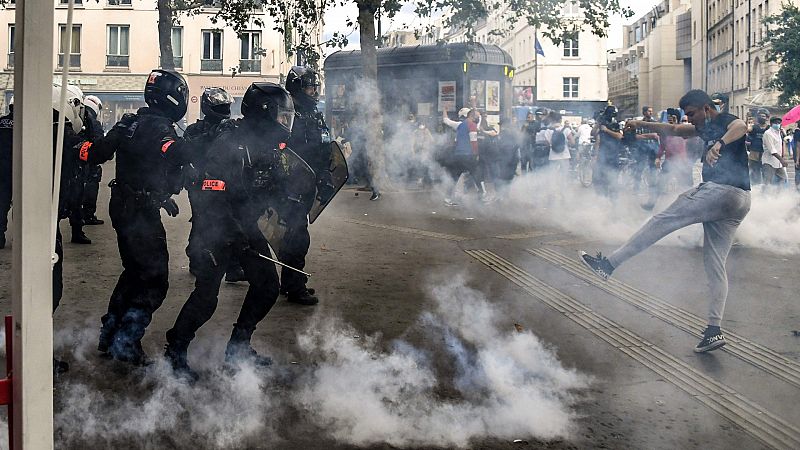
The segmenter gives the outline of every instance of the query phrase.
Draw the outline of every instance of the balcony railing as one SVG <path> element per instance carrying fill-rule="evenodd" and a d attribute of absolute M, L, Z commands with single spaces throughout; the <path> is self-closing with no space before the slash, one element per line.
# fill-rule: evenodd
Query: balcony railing
<path fill-rule="evenodd" d="M 223 66 L 222 59 L 201 59 L 201 71 L 217 72 L 221 72 Z"/>
<path fill-rule="evenodd" d="M 239 67 L 240 72 L 247 73 L 261 73 L 261 59 L 241 59 Z"/>
<path fill-rule="evenodd" d="M 107 55 L 107 67 L 129 67 L 129 56 L 115 55 Z"/>
<path fill-rule="evenodd" d="M 80 68 L 81 64 L 81 54 L 70 54 L 70 70 Z M 58 54 L 58 64 L 57 64 L 59 68 L 63 68 L 64 64 L 64 54 Z"/>
<path fill-rule="evenodd" d="M 13 68 L 14 66 L 14 57 L 15 53 L 11 52 L 12 53 L 8 53 L 8 62 L 7 66 L 10 68 Z"/>

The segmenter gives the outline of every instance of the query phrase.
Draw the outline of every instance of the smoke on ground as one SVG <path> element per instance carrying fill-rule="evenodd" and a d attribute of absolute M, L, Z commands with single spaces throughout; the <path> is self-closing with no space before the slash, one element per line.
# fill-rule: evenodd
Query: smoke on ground
<path fill-rule="evenodd" d="M 190 348 L 203 379 L 193 387 L 175 378 L 162 358 L 146 369 L 130 371 L 127 366 L 92 356 L 97 327 L 90 323 L 56 335 L 58 355 L 69 356 L 75 370 L 56 384 L 56 445 L 62 448 L 174 448 L 252 448 L 294 437 L 280 427 L 286 423 L 319 431 L 319 439 L 360 446 L 381 443 L 397 446 L 468 446 L 473 439 L 490 438 L 569 438 L 574 433 L 574 396 L 591 380 L 559 363 L 554 350 L 540 341 L 532 331 L 516 331 L 481 292 L 466 286 L 469 280 L 460 275 L 436 278 L 430 285 L 431 312 L 422 313 L 407 339 L 387 342 L 379 335 L 359 337 L 357 328 L 319 312 L 298 338 L 301 359 L 310 363 L 290 367 L 285 361 L 266 371 L 243 365 L 234 373 L 219 370 L 219 344 L 200 340 Z M 287 358 L 279 352 L 275 355 L 277 361 Z"/>

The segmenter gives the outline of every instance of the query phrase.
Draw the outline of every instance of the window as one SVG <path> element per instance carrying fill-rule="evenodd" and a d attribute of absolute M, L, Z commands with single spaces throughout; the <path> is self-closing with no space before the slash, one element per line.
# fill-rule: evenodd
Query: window
<path fill-rule="evenodd" d="M 108 5 L 111 6 L 131 6 L 132 3 L 131 0 L 108 0 Z"/>
<path fill-rule="evenodd" d="M 69 1 L 67 0 L 59 0 L 59 3 L 62 5 L 68 5 Z M 80 5 L 82 4 L 82 0 L 74 0 L 74 4 L 76 5 Z"/>
<path fill-rule="evenodd" d="M 221 51 L 222 47 L 222 31 L 207 30 L 202 32 L 203 42 L 203 46 L 201 64 L 201 71 L 222 71 L 222 55 Z"/>
<path fill-rule="evenodd" d="M 8 65 L 9 69 L 14 67 L 14 45 L 15 29 L 15 25 L 11 24 L 9 26 L 9 36 L 8 61 Z"/>
<path fill-rule="evenodd" d="M 81 25 L 73 25 L 72 30 L 70 54 L 70 68 L 79 68 L 81 64 L 80 60 L 81 56 Z M 64 54 L 66 53 L 67 43 L 67 26 L 64 24 L 59 25 L 59 42 L 58 67 L 64 67 Z"/>
<path fill-rule="evenodd" d="M 182 27 L 173 27 L 171 31 L 171 42 L 173 54 L 174 66 L 177 68 L 183 68 L 182 59 Z"/>
<path fill-rule="evenodd" d="M 579 77 L 563 77 L 563 98 L 578 98 L 578 83 Z"/>
<path fill-rule="evenodd" d="M 259 31 L 252 31 L 250 32 L 244 32 L 240 39 L 241 43 L 240 62 L 240 71 L 245 72 L 261 72 L 260 62 L 261 64 L 261 35 Z"/>
<path fill-rule="evenodd" d="M 564 41 L 564 49 L 563 53 L 564 57 L 579 57 L 579 45 L 578 33 L 571 33 L 565 36 Z"/>
<path fill-rule="evenodd" d="M 580 14 L 580 9 L 578 3 L 575 1 L 572 1 L 565 3 L 562 9 L 562 14 L 566 16 L 575 16 Z"/>
<path fill-rule="evenodd" d="M 129 25 L 108 25 L 107 67 L 128 67 L 129 63 Z"/>

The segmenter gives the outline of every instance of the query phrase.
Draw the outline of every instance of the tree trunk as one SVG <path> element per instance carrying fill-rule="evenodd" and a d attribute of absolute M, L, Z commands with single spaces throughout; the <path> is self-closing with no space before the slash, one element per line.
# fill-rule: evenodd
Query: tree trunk
<path fill-rule="evenodd" d="M 159 19 L 158 22 L 158 36 L 161 59 L 161 68 L 167 70 L 175 70 L 173 54 L 173 49 L 171 43 L 172 17 L 173 16 L 170 4 L 170 0 L 157 0 L 157 6 Z"/>
<path fill-rule="evenodd" d="M 377 76 L 377 60 L 375 26 L 375 15 L 380 5 L 380 0 L 356 0 L 359 11 L 358 20 L 363 72 L 363 81 L 360 92 L 356 94 L 362 98 L 363 103 L 359 109 L 361 114 L 360 121 L 366 142 L 366 151 L 373 187 L 378 189 L 385 184 L 383 135 L 383 119 L 381 105 L 381 96 L 378 89 Z"/>

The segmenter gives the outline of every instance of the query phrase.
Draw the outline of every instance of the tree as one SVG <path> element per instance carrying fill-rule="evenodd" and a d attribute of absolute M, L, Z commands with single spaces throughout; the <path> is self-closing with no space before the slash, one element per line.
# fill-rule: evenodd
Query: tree
<path fill-rule="evenodd" d="M 800 67 L 797 63 L 800 59 L 800 34 L 797 30 L 800 25 L 800 7 L 788 2 L 783 2 L 781 13 L 766 17 L 764 21 L 768 28 L 766 41 L 768 61 L 780 63 L 780 68 L 770 83 L 770 87 L 780 90 L 779 100 L 781 104 L 793 104 L 800 103 Z"/>
<path fill-rule="evenodd" d="M 357 7 L 364 81 L 368 89 L 377 85 L 377 60 L 375 26 L 376 14 L 382 12 L 391 19 L 406 4 L 412 5 L 417 15 L 424 18 L 441 16 L 444 27 L 451 29 L 463 29 L 468 39 L 473 41 L 476 31 L 475 26 L 492 15 L 500 18 L 495 22 L 505 24 L 501 29 L 491 30 L 491 34 L 502 35 L 511 32 L 520 21 L 542 30 L 542 34 L 557 44 L 561 42 L 566 34 L 587 28 L 599 36 L 605 36 L 610 25 L 610 17 L 615 14 L 630 17 L 633 13 L 630 8 L 623 8 L 617 0 L 407 0 L 354 0 Z M 373 172 L 373 178 L 378 178 L 382 175 L 380 167 L 383 154 L 380 133 L 383 122 L 380 106 L 380 93 L 375 89 L 366 108 L 360 108 L 360 122 L 365 125 L 366 145 L 378 161 L 377 174 Z M 583 15 L 580 20 L 565 18 L 560 12 L 567 3 L 578 4 Z M 344 6 L 349 0 L 328 0 L 330 5 Z"/>

